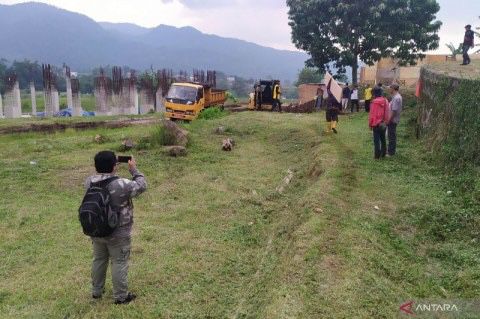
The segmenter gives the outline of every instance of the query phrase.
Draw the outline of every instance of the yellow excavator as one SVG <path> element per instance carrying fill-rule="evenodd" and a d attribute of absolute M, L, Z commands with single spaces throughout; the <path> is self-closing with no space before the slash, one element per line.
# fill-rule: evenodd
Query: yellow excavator
<path fill-rule="evenodd" d="M 253 110 L 273 110 L 275 103 L 279 103 L 281 94 L 280 87 L 280 80 L 261 80 L 255 84 L 253 94 L 250 95 L 250 99 L 248 109 Z M 274 91 L 277 87 L 277 92 Z"/>

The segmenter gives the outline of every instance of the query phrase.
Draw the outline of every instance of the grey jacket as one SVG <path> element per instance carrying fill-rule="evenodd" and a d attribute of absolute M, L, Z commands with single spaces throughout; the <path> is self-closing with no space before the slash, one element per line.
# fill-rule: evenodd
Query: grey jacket
<path fill-rule="evenodd" d="M 117 179 L 109 184 L 108 189 L 111 195 L 111 206 L 114 212 L 119 212 L 118 226 L 114 231 L 110 237 L 114 238 L 125 237 L 130 237 L 133 224 L 133 206 L 132 199 L 145 191 L 147 187 L 146 181 L 144 175 L 136 169 L 134 170 L 130 170 L 133 180 L 122 178 Z M 97 174 L 87 178 L 85 182 L 85 190 L 89 188 L 91 183 L 95 183 L 117 175 L 111 174 Z"/>

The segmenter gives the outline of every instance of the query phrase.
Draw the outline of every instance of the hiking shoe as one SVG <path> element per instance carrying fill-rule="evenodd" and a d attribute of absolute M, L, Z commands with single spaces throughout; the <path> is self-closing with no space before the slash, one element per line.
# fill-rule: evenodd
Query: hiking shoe
<path fill-rule="evenodd" d="M 137 296 L 134 294 L 130 292 L 129 292 L 124 300 L 115 300 L 114 304 L 118 305 L 123 304 L 127 304 L 136 299 Z"/>
<path fill-rule="evenodd" d="M 95 299 L 101 299 L 103 294 L 105 293 L 105 289 L 103 289 L 102 293 L 99 295 L 92 294 L 92 298 Z"/>
<path fill-rule="evenodd" d="M 336 134 L 338 134 L 337 130 L 334 128 L 332 128 L 332 131 Z"/>

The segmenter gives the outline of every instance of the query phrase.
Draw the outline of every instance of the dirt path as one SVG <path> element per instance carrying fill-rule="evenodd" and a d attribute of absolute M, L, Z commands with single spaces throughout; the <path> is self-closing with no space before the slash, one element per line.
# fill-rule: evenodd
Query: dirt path
<path fill-rule="evenodd" d="M 23 133 L 36 132 L 53 133 L 59 131 L 64 131 L 68 129 L 84 130 L 98 128 L 121 128 L 136 125 L 147 125 L 156 123 L 161 120 L 157 118 L 144 118 L 138 119 L 127 118 L 123 119 L 102 121 L 87 121 L 77 122 L 51 123 L 39 124 L 35 123 L 20 125 L 14 125 L 0 128 L 0 134 L 10 134 Z"/>

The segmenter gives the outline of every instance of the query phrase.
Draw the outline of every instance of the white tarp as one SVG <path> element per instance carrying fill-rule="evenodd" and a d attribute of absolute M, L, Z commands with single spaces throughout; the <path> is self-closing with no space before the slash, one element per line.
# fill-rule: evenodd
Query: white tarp
<path fill-rule="evenodd" d="M 336 99 L 338 103 L 341 103 L 343 89 L 342 88 L 338 83 L 332 76 L 329 72 L 326 72 L 324 80 L 325 86 L 326 84 L 327 88 L 331 79 L 330 90 L 332 93 L 332 94 Z"/>

